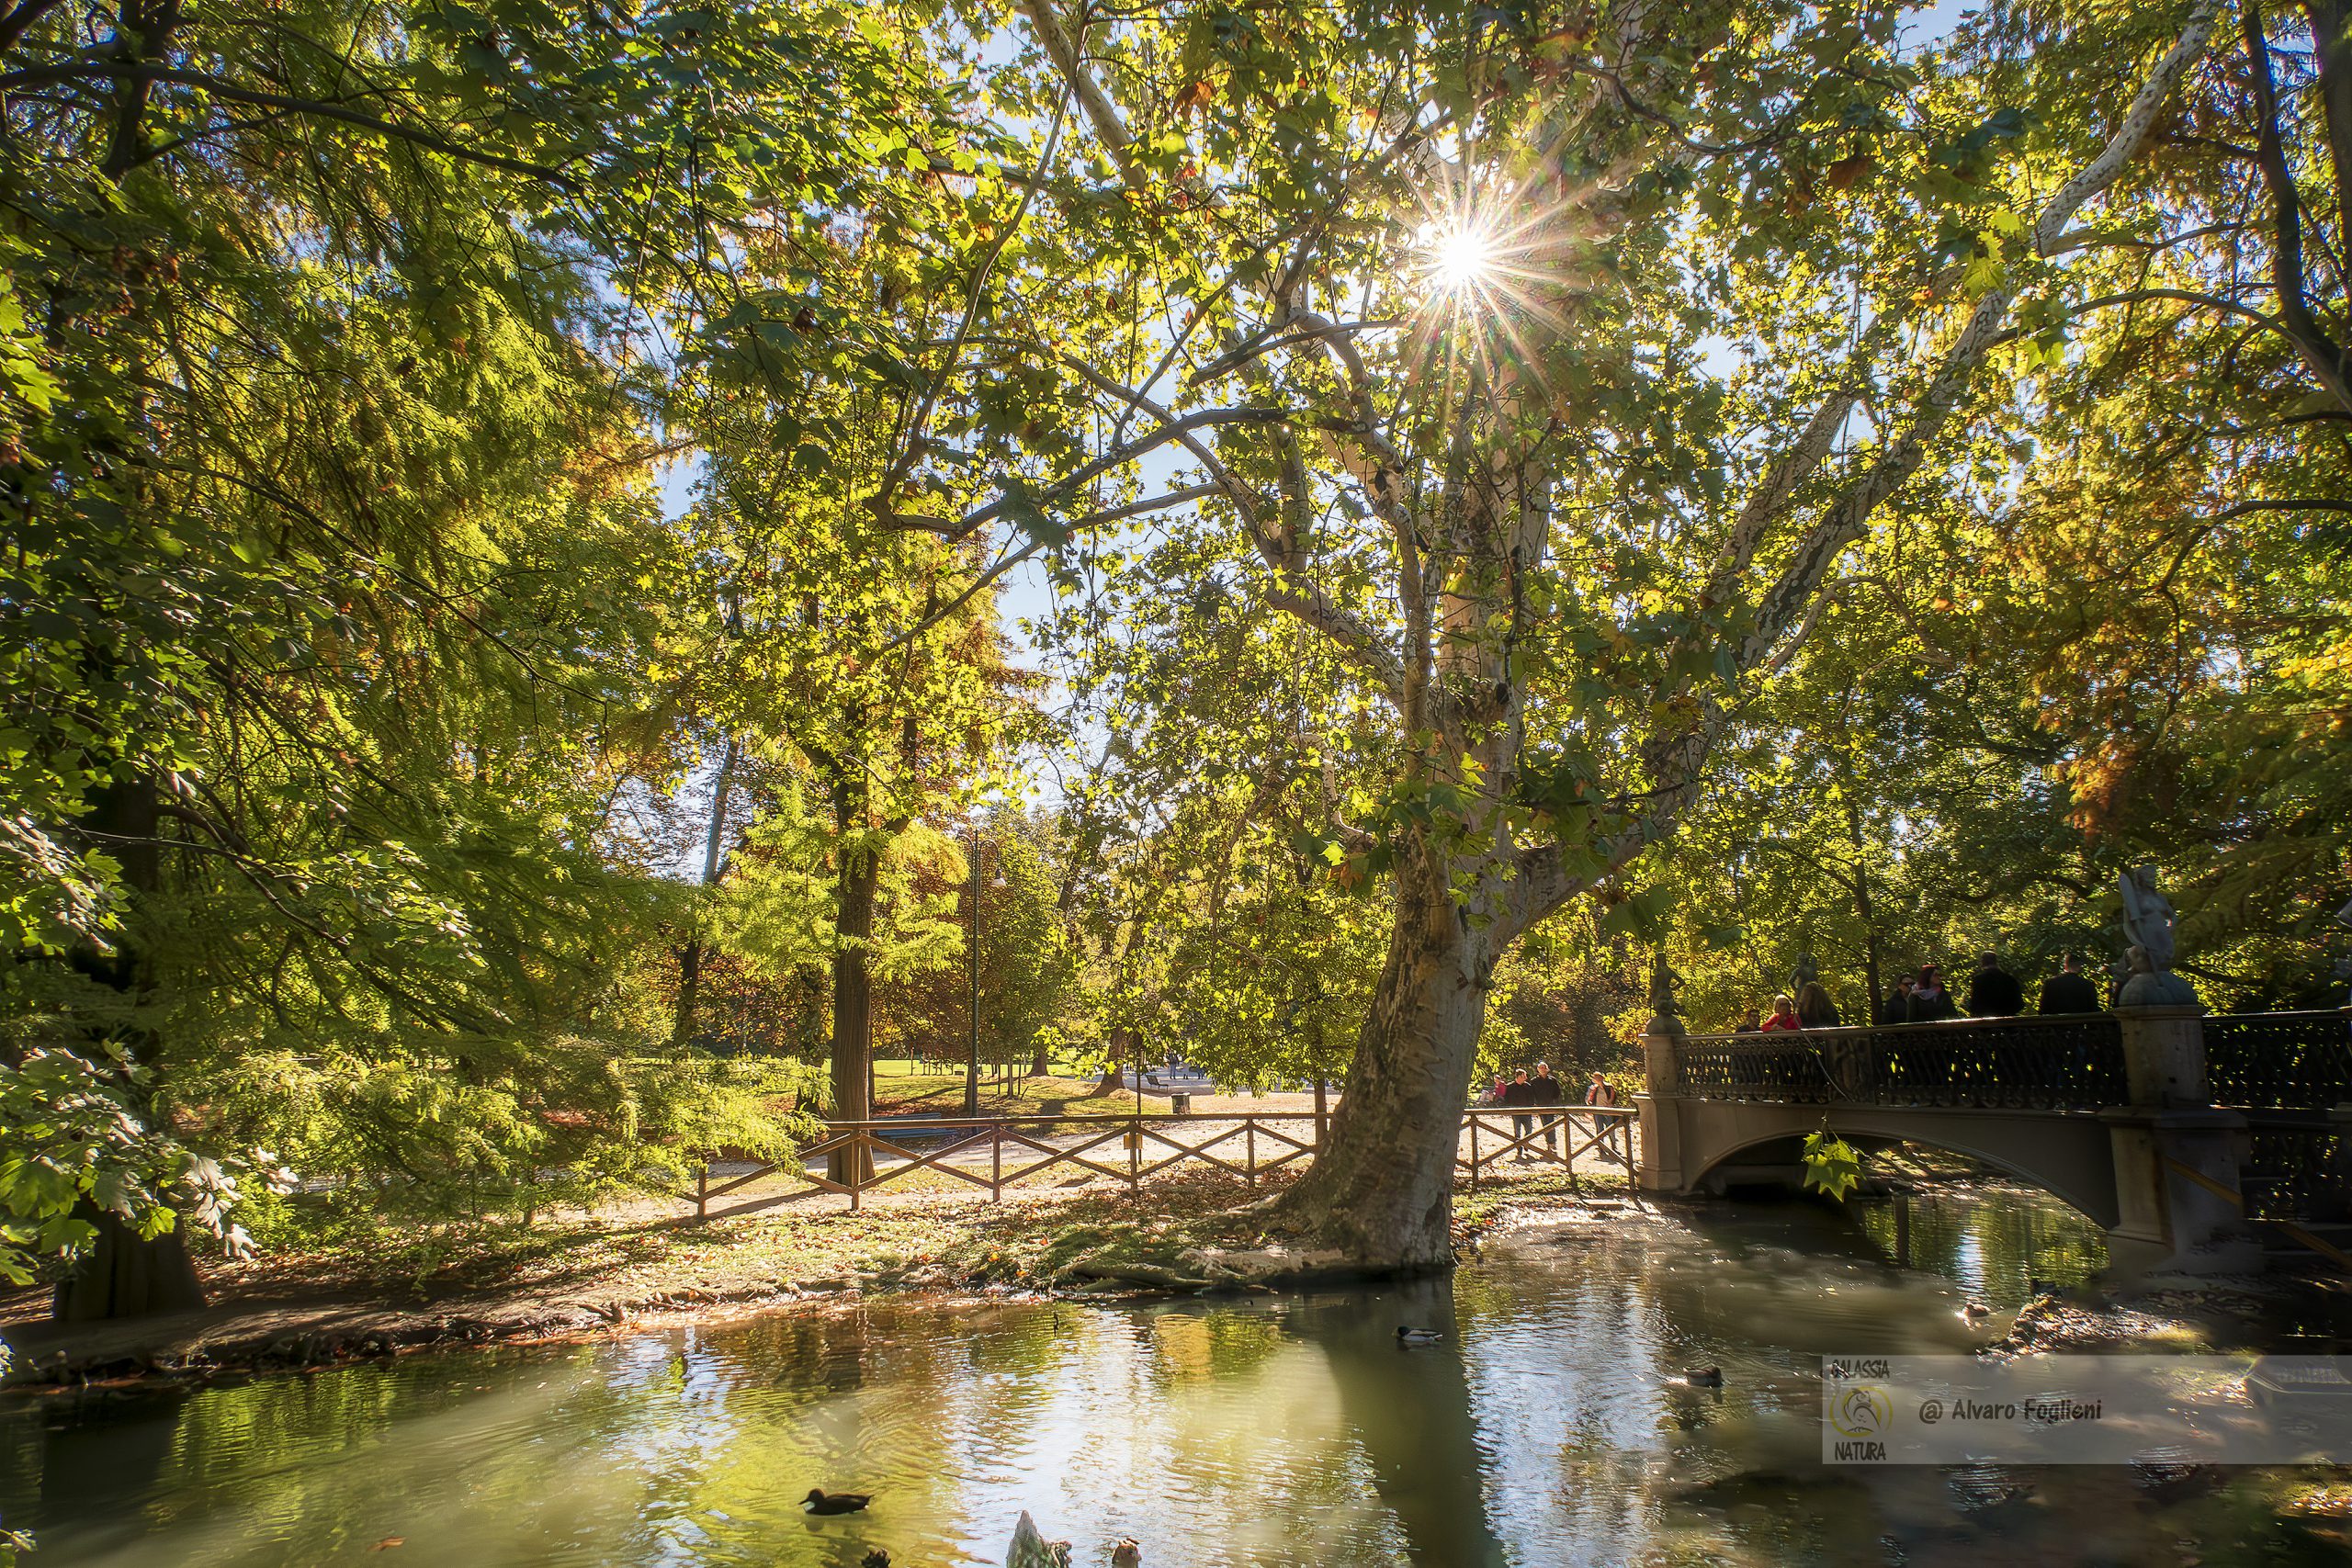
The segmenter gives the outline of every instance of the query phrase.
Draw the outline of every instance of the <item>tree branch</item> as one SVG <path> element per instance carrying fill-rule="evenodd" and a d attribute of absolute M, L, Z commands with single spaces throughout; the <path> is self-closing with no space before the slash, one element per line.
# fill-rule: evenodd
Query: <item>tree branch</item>
<path fill-rule="evenodd" d="M 888 639 L 876 655 L 887 654 L 944 622 L 980 592 L 1001 579 L 1013 568 L 1032 558 L 1046 547 L 1047 541 L 1037 537 L 982 573 L 951 601 Z M 1091 514 L 1069 525 L 1069 531 L 1074 532 L 1223 494 L 1223 487 L 1214 484 L 1200 484 Z"/>
<path fill-rule="evenodd" d="M 1072 37 L 1056 10 L 1052 0 L 1022 0 L 1021 10 L 1030 20 L 1051 62 L 1074 92 L 1096 134 L 1125 182 L 1138 195 L 1149 194 L 1149 179 L 1128 154 L 1134 141 L 1116 108 L 1083 62 L 1081 39 Z"/>
<path fill-rule="evenodd" d="M 1876 507 L 1910 479 L 1962 396 L 1983 356 L 1998 335 L 2019 286 L 2007 277 L 1981 299 L 1914 410 L 1912 421 L 1815 525 L 1759 604 L 1754 627 L 1739 651 L 1738 668 L 1753 670 L 1798 618 L 1838 555 L 1862 536 Z M 2198 0 L 2179 39 L 2158 62 L 2100 153 L 2062 186 L 2044 207 L 2033 230 L 2038 252 L 2054 243 L 2082 206 L 2109 186 L 2146 138 L 2177 81 L 2207 48 L 2221 0 Z"/>
<path fill-rule="evenodd" d="M 2257 161 L 2272 199 L 2274 233 L 2271 275 L 2283 330 L 2324 389 L 2347 410 L 2352 410 L 2352 366 L 2344 348 L 2335 343 L 2312 313 L 2305 292 L 2300 196 L 2281 144 L 2278 124 L 2278 111 L 2264 25 L 2256 0 L 2243 0 L 2242 18 L 2257 130 Z"/>
<path fill-rule="evenodd" d="M 576 182 L 560 171 L 469 147 L 433 131 L 406 127 L 350 109 L 335 102 L 298 97 L 242 87 L 201 73 L 137 61 L 97 60 L 28 67 L 0 73 L 0 94 L 22 87 L 80 80 L 109 78 L 190 86 L 221 100 L 332 120 L 434 151 L 457 160 L 550 183 L 568 193 L 577 190 Z"/>
<path fill-rule="evenodd" d="M 20 4 L 0 17 L 0 51 L 14 49 L 40 19 L 60 4 L 62 0 L 21 0 Z"/>

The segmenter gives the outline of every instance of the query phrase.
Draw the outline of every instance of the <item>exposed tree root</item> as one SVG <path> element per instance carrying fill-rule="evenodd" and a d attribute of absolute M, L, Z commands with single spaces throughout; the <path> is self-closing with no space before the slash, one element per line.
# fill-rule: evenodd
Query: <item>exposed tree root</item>
<path fill-rule="evenodd" d="M 1054 1279 L 1070 1287 L 1117 1286 L 1153 1292 L 1204 1292 L 1289 1288 L 1353 1282 L 1436 1270 L 1372 1265 L 1327 1241 L 1277 1227 L 1280 1213 L 1269 1202 L 1238 1211 L 1166 1224 L 1115 1225 L 1075 1232 L 1056 1247 Z"/>

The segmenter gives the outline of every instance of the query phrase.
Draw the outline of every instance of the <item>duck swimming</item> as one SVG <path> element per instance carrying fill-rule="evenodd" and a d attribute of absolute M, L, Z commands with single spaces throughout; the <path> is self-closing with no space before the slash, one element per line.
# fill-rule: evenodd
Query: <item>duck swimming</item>
<path fill-rule="evenodd" d="M 1443 1334 L 1440 1331 L 1399 1325 L 1394 1333 L 1399 1347 L 1420 1347 L 1437 1343 L 1444 1337 Z"/>
<path fill-rule="evenodd" d="M 1979 1319 L 1990 1314 L 1991 1309 L 1981 1302 L 1972 1299 L 1965 1303 L 1961 1310 L 1962 1316 L 1971 1319 Z"/>
<path fill-rule="evenodd" d="M 842 1493 L 828 1494 L 820 1489 L 812 1488 L 802 1501 L 805 1513 L 820 1516 L 837 1516 L 865 1510 L 872 1500 L 870 1495 Z"/>
<path fill-rule="evenodd" d="M 1686 1385 L 1696 1388 L 1719 1388 L 1723 1386 L 1723 1375 L 1719 1366 L 1711 1365 L 1686 1372 L 1681 1380 Z"/>

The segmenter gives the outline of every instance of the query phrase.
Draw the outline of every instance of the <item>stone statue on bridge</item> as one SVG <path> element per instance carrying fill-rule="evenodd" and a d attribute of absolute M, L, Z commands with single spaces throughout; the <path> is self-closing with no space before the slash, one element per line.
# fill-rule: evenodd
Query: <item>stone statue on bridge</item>
<path fill-rule="evenodd" d="M 2193 986 L 2171 971 L 2175 960 L 2177 921 L 2173 905 L 2155 884 L 2155 866 L 2144 863 L 2119 875 L 2124 929 L 2130 944 L 2128 974 L 2117 999 L 2126 1006 L 2193 1005 L 2197 1000 Z"/>
<path fill-rule="evenodd" d="M 1679 1036 L 1687 1032 L 1674 998 L 1674 987 L 1679 979 L 1668 964 L 1664 951 L 1655 953 L 1649 997 L 1654 1014 L 1646 1028 L 1647 1034 L 1661 1036 Z"/>
<path fill-rule="evenodd" d="M 2177 922 L 2174 907 L 2155 884 L 2155 867 L 2151 863 L 2143 863 L 2122 874 L 2119 878 L 2125 929 L 2131 944 L 2145 951 L 2150 967 L 2157 971 L 2170 970 L 2175 956 Z"/>

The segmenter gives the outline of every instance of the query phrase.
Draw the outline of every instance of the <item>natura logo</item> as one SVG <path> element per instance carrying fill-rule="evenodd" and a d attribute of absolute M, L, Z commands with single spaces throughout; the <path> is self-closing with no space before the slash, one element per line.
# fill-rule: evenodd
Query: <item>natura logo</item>
<path fill-rule="evenodd" d="M 1892 1416 L 1892 1401 L 1879 1386 L 1871 1384 L 1858 1384 L 1839 1390 L 1834 1401 L 1830 1417 L 1832 1426 L 1843 1437 L 1854 1439 L 1876 1438 L 1885 1433 Z"/>

